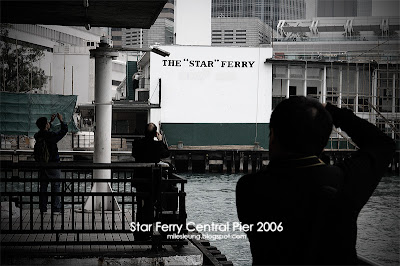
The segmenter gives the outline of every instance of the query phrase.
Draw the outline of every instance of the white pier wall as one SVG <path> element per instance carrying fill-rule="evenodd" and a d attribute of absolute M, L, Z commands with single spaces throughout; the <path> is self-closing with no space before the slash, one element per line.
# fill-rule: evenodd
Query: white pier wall
<path fill-rule="evenodd" d="M 179 127 L 183 124 L 198 125 L 196 124 L 210 125 L 210 129 L 216 125 L 231 125 L 249 124 L 256 127 L 260 124 L 268 125 L 271 112 L 272 74 L 272 66 L 264 63 L 266 59 L 272 57 L 272 48 L 260 47 L 213 47 L 191 46 L 160 46 L 161 49 L 170 52 L 170 57 L 162 57 L 153 53 L 150 58 L 150 88 L 155 88 L 160 78 L 162 83 L 161 90 L 161 111 L 151 112 L 149 121 L 175 127 L 173 138 L 185 138 L 185 136 L 176 136 Z M 255 139 L 255 135 L 247 140 L 240 143 L 230 143 L 212 142 L 208 143 L 195 143 L 196 145 L 205 144 L 252 144 Z M 159 98 L 157 89 L 151 99 L 152 103 L 158 103 Z M 196 132 L 196 125 L 192 128 Z M 169 141 L 172 136 L 167 136 Z M 198 134 L 208 133 L 204 131 Z M 216 139 L 222 136 L 215 136 Z"/>

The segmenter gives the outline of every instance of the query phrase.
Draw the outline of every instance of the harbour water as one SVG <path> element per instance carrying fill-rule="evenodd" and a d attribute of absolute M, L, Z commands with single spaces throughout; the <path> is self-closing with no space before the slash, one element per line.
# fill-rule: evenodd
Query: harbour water
<path fill-rule="evenodd" d="M 186 184 L 188 221 L 197 224 L 224 224 L 229 223 L 230 227 L 227 231 L 219 230 L 211 232 L 206 230 L 202 235 L 207 235 L 212 245 L 216 246 L 230 260 L 236 265 L 250 265 L 252 260 L 249 244 L 245 234 L 237 230 L 233 231 L 232 224 L 238 221 L 236 213 L 235 196 L 235 188 L 237 180 L 242 176 L 238 174 L 225 175 L 217 174 L 182 174 L 188 181 L 187 186 Z M 400 265 L 400 226 L 399 222 L 400 218 L 400 175 L 394 176 L 385 176 L 369 201 L 364 207 L 359 216 L 358 223 L 358 232 L 357 249 L 359 254 L 382 265 Z"/>

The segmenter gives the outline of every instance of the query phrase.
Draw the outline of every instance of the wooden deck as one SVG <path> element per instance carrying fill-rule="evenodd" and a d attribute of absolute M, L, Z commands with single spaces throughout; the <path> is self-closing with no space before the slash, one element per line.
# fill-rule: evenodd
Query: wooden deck
<path fill-rule="evenodd" d="M 34 210 L 31 220 L 30 210 L 22 210 L 22 216 L 13 217 L 11 221 L 11 230 L 22 230 L 24 233 L 8 233 L 5 231 L 10 231 L 10 219 L 6 218 L 1 218 L 1 251 L 2 261 L 4 256 L 16 258 L 19 257 L 31 258 L 54 257 L 60 256 L 64 258 L 77 258 L 106 256 L 119 258 L 124 257 L 151 257 L 157 256 L 151 252 L 151 242 L 137 242 L 133 243 L 134 237 L 130 229 L 129 225 L 132 219 L 132 211 L 126 212 L 124 218 L 121 212 L 115 214 L 113 224 L 111 212 L 105 212 L 104 224 L 101 219 L 103 214 L 100 212 L 95 212 L 93 221 L 93 216 L 92 212 L 78 212 L 71 209 L 66 209 L 64 214 L 53 214 L 53 222 L 51 211 L 42 215 L 39 210 Z M 163 250 L 161 256 L 178 256 L 184 253 L 187 257 L 188 248 L 183 252 L 170 245 L 163 245 Z M 192 247 L 190 252 L 197 255 L 202 253 L 197 250 L 194 251 Z M 84 233 L 83 229 L 87 232 L 94 230 L 102 230 L 102 232 Z M 46 230 L 51 230 L 53 226 L 53 232 L 46 233 Z M 63 231 L 60 233 L 53 233 L 58 230 Z M 73 233 L 68 233 L 72 230 L 77 230 Z M 124 223 L 125 229 L 121 229 Z M 81 230 L 83 233 L 76 233 Z"/>
<path fill-rule="evenodd" d="M 36 251 L 76 253 L 123 251 L 130 251 L 139 248 L 139 249 L 149 248 L 145 247 L 133 245 L 119 245 L 118 242 L 129 241 L 134 241 L 133 233 L 103 233 L 46 233 L 46 230 L 61 230 L 65 231 L 69 230 L 114 230 L 122 230 L 122 220 L 125 225 L 125 230 L 129 230 L 129 225 L 132 215 L 130 211 L 123 218 L 121 213 L 115 213 L 114 228 L 112 225 L 112 217 L 110 212 L 103 213 L 105 216 L 104 223 L 102 223 L 102 212 L 94 213 L 94 221 L 92 213 L 85 213 L 73 211 L 67 208 L 63 214 L 52 214 L 48 212 L 41 215 L 40 210 L 34 210 L 31 221 L 31 216 L 29 210 L 22 210 L 22 219 L 16 217 L 12 219 L 11 230 L 23 230 L 23 233 L 4 234 L 3 231 L 10 229 L 10 220 L 4 217 L 1 222 L 1 228 L 2 232 L 1 237 L 2 251 L 11 251 L 15 252 L 17 250 L 34 252 Z M 116 245 L 98 245 L 102 242 L 116 242 Z M 34 242 L 34 245 L 24 246 L 22 245 L 28 242 Z M 18 243 L 18 245 L 12 246 L 7 246 L 9 242 Z M 41 231 L 43 227 L 43 233 L 37 233 L 36 229 Z M 54 242 L 54 245 L 49 245 L 49 242 Z M 57 240 L 64 245 L 57 244 Z M 86 243 L 79 246 L 79 242 Z M 34 234 L 29 232 L 35 230 Z M 87 241 L 93 243 L 88 245 Z"/>

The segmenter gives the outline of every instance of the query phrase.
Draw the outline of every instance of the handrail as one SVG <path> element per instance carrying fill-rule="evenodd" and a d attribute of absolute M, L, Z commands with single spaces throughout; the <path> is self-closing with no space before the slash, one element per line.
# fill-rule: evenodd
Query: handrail
<path fill-rule="evenodd" d="M 372 109 L 374 109 L 374 110 L 391 128 L 394 133 L 400 138 L 400 134 L 398 129 L 381 113 L 373 104 L 368 101 L 369 102 L 367 102 Z"/>
<path fill-rule="evenodd" d="M 82 162 L 47 162 L 49 163 L 29 161 L 20 162 L 0 161 L 2 169 L 35 169 L 37 170 L 45 168 L 52 169 L 69 169 L 73 170 L 75 169 L 79 170 L 84 169 L 90 170 L 95 169 L 123 169 L 130 170 L 138 168 L 147 168 L 156 167 L 165 168 L 169 168 L 168 164 L 162 163 L 137 163 L 133 162 L 125 163 L 104 163 Z"/>
<path fill-rule="evenodd" d="M 164 206 L 171 206 L 165 203 L 165 199 L 173 202 L 172 206 L 177 206 L 173 211 L 173 218 L 176 223 L 186 225 L 186 213 L 184 185 L 187 181 L 175 174 L 169 174 L 170 169 L 168 165 L 163 163 L 110 163 L 106 164 L 86 162 L 81 163 L 73 162 L 47 163 L 25 162 L 1 162 L 0 192 L 2 200 L 6 199 L 9 202 L 3 204 L 9 207 L 7 217 L 1 217 L 1 232 L 2 236 L 1 245 L 11 246 L 16 245 L 94 245 L 130 245 L 151 244 L 156 249 L 162 244 L 174 244 L 185 245 L 188 241 L 161 239 L 157 236 L 150 241 L 132 240 L 131 222 L 136 222 L 135 217 L 137 201 L 136 197 L 146 198 L 155 203 L 153 207 L 155 211 L 154 222 L 171 223 L 171 217 L 163 218 Z M 65 212 L 59 217 L 52 211 L 41 213 L 38 208 L 39 198 L 45 196 L 60 197 Z M 88 213 L 84 211 L 85 203 L 88 197 L 100 197 L 103 207 L 107 196 L 112 198 L 121 206 L 119 211 L 113 204 L 111 210 L 102 209 Z M 114 234 L 112 233 L 127 234 L 131 236 L 129 241 L 109 240 L 98 242 L 85 241 L 80 234 Z M 7 236 L 14 234 L 56 234 L 57 238 L 50 241 L 27 241 L 20 243 Z M 39 172 L 45 169 L 61 169 L 62 174 L 61 179 L 49 179 L 39 178 Z M 60 183 L 61 192 L 39 192 L 41 182 Z M 113 191 L 103 192 L 91 192 L 90 188 L 94 182 L 103 182 L 109 183 Z M 92 174 L 93 169 L 111 169 L 111 176 L 107 179 L 98 179 Z M 149 184 L 154 189 L 136 191 L 135 186 Z M 180 185 L 179 189 L 169 191 L 164 189 L 172 185 Z M 63 238 L 62 234 L 75 234 L 74 240 Z M 140 169 L 146 170 L 146 176 L 135 174 Z M 15 201 L 19 208 L 14 207 Z M 0 216 L 5 216 L 3 210 Z M 92 203 L 94 209 L 94 199 Z"/>
<path fill-rule="evenodd" d="M 33 155 L 33 149 L 23 150 L 25 149 L 0 149 L 0 155 Z M 73 150 L 59 150 L 59 154 L 62 155 L 91 155 L 95 152 L 92 150 L 83 150 L 79 151 Z M 131 155 L 132 151 L 111 151 L 111 154 L 115 156 L 122 155 Z"/>

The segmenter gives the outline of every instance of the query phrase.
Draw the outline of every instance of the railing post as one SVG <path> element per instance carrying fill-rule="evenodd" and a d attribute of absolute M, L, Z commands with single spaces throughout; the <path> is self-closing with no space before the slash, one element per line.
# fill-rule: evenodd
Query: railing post
<path fill-rule="evenodd" d="M 180 224 L 184 226 L 185 228 L 186 224 L 186 211 L 185 194 L 184 183 L 181 183 L 181 190 L 179 193 L 179 216 Z"/>
<path fill-rule="evenodd" d="M 159 107 L 161 107 L 161 99 L 162 99 L 161 95 L 161 91 L 162 85 L 161 87 L 162 82 L 161 84 L 162 81 L 160 77 L 159 80 Z"/>

